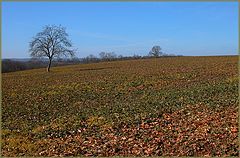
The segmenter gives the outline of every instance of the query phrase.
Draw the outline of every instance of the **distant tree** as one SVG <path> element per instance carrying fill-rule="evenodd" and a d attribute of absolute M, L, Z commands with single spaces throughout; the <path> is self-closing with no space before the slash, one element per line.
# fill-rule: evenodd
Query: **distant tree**
<path fill-rule="evenodd" d="M 79 63 L 80 61 L 80 59 L 79 58 L 75 56 L 75 57 L 72 58 L 72 61 L 75 63 Z"/>
<path fill-rule="evenodd" d="M 113 52 L 109 52 L 108 54 L 107 52 L 107 58 L 110 60 L 116 59 L 117 58 L 117 54 Z"/>
<path fill-rule="evenodd" d="M 138 59 L 142 57 L 141 56 L 137 54 L 134 54 L 132 58 L 134 59 Z"/>
<path fill-rule="evenodd" d="M 163 53 L 161 51 L 161 47 L 159 46 L 153 46 L 150 52 L 149 51 L 149 56 L 152 56 L 157 57 L 162 55 Z"/>
<path fill-rule="evenodd" d="M 32 41 L 31 41 L 29 46 L 30 46 L 29 52 L 30 52 L 32 57 L 46 57 L 50 60 L 49 61 L 47 68 L 48 73 L 49 71 L 52 63 L 52 59 L 56 57 L 58 57 L 65 56 L 65 57 L 69 56 L 74 57 L 75 51 L 76 50 L 71 49 L 72 45 L 71 41 L 68 38 L 68 33 L 67 35 L 66 30 L 64 27 L 52 25 L 52 26 L 49 25 L 44 27 L 43 31 L 38 33 L 35 37 L 33 37 Z"/>
<path fill-rule="evenodd" d="M 105 59 L 106 57 L 106 52 L 101 52 L 100 54 L 99 52 L 99 56 L 101 59 Z"/>
<path fill-rule="evenodd" d="M 89 55 L 85 58 L 92 59 L 96 59 L 97 57 L 92 54 Z"/>
<path fill-rule="evenodd" d="M 102 52 L 100 53 L 99 54 L 100 58 L 103 60 L 109 60 L 107 61 L 112 60 L 117 58 L 117 55 L 113 52 Z"/>
<path fill-rule="evenodd" d="M 99 60 L 95 55 L 91 54 L 87 56 L 88 57 L 83 58 L 83 62 L 87 63 L 92 62 L 97 62 Z"/>
<path fill-rule="evenodd" d="M 118 58 L 119 59 L 123 59 L 125 57 L 122 55 L 118 55 L 117 59 Z"/>

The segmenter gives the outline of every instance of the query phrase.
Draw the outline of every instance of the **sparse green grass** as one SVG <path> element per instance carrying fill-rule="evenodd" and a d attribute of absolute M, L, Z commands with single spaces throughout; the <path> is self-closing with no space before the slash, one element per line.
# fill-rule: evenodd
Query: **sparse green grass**
<path fill-rule="evenodd" d="M 127 155 L 140 156 L 147 155 L 151 156 L 158 155 L 174 155 L 163 146 L 157 146 L 160 148 L 158 153 L 154 153 L 150 146 L 145 150 L 141 152 L 134 148 L 132 153 L 125 152 L 124 146 L 131 146 L 131 142 L 127 143 L 120 140 L 123 144 L 114 145 L 114 152 L 108 149 L 113 146 L 106 146 L 101 149 L 91 150 L 90 146 L 79 149 L 78 146 L 85 146 L 81 142 L 89 137 L 101 144 L 107 144 L 98 139 L 104 139 L 108 134 L 108 130 L 113 130 L 116 136 L 124 136 L 122 130 L 126 128 L 135 129 L 143 122 L 151 124 L 150 120 L 160 123 L 154 119 L 164 119 L 162 115 L 169 114 L 171 116 L 177 111 L 181 110 L 188 106 L 203 105 L 207 112 L 212 111 L 216 117 L 221 114 L 219 109 L 223 109 L 234 108 L 233 112 L 237 113 L 238 97 L 238 84 L 237 57 L 177 57 L 173 58 L 166 58 L 108 62 L 92 64 L 66 66 L 52 68 L 52 72 L 48 73 L 43 69 L 30 70 L 4 74 L 2 74 L 2 132 L 3 144 L 2 148 L 4 156 L 46 156 L 63 155 L 68 156 L 72 155 L 99 156 Z M 216 152 L 211 154 L 212 156 L 221 155 L 219 156 L 228 155 L 236 156 L 235 147 L 231 149 L 226 149 L 217 138 L 211 136 L 211 141 L 217 144 Z M 182 155 L 186 156 L 190 154 L 201 156 L 208 153 L 204 150 L 201 154 L 198 150 L 188 151 L 185 149 L 183 144 L 179 144 L 179 150 L 183 150 Z M 224 128 L 236 128 L 236 118 Z M 52 146 L 57 142 L 61 142 L 63 146 L 57 146 L 55 149 L 47 147 Z M 155 131 L 163 130 L 167 130 L 158 126 L 154 126 Z M 79 136 L 78 130 L 85 131 Z M 219 129 L 212 127 L 213 131 L 217 132 Z M 228 119 L 218 120 L 222 123 Z M 146 140 L 139 138 L 140 140 L 153 142 L 151 140 Z M 167 141 L 171 138 L 164 137 Z M 227 135 L 232 138 L 234 135 Z M 182 152 L 175 152 L 176 155 Z M 223 153 L 218 153 L 221 149 Z M 72 142 L 69 143 L 70 137 Z M 137 136 L 132 138 L 137 139 Z M 197 146 L 200 145 L 197 141 Z"/>

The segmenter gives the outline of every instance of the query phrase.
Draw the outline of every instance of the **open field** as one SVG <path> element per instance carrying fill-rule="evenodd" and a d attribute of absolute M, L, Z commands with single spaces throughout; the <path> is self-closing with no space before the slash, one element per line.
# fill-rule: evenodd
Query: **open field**
<path fill-rule="evenodd" d="M 180 57 L 108 62 L 93 64 L 76 65 L 52 68 L 52 72 L 47 73 L 45 69 L 41 69 L 22 71 L 12 73 L 2 74 L 2 155 L 7 156 L 126 156 L 237 156 L 239 150 L 237 137 L 238 129 L 237 119 L 238 115 L 238 71 L 237 67 L 238 57 Z"/>

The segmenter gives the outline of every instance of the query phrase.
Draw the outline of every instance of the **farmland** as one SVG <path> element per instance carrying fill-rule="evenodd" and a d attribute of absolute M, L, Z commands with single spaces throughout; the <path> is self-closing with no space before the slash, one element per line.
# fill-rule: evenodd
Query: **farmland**
<path fill-rule="evenodd" d="M 2 74 L 2 155 L 7 156 L 237 156 L 239 150 L 237 137 L 238 133 L 238 71 L 237 66 L 239 57 L 233 56 L 225 56 L 223 57 L 180 57 L 104 62 L 92 64 L 83 64 L 52 68 L 51 72 L 47 73 L 45 69 L 38 69 Z"/>

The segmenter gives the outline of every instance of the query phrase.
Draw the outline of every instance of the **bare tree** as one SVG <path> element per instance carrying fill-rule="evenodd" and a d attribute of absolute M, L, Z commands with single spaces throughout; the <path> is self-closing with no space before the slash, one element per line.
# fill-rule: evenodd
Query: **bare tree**
<path fill-rule="evenodd" d="M 99 60 L 95 55 L 91 54 L 87 56 L 88 57 L 83 58 L 83 62 L 85 63 L 96 62 Z"/>
<path fill-rule="evenodd" d="M 99 53 L 99 55 L 102 60 L 106 60 L 107 58 L 107 53 L 106 52 L 103 52 Z"/>
<path fill-rule="evenodd" d="M 30 47 L 29 52 L 30 52 L 32 57 L 46 57 L 50 60 L 49 61 L 47 68 L 47 70 L 49 73 L 52 62 L 52 59 L 56 57 L 58 57 L 58 58 L 62 56 L 68 57 L 69 56 L 74 57 L 75 51 L 76 50 L 71 49 L 72 45 L 71 41 L 68 38 L 68 33 L 67 35 L 66 30 L 64 27 L 52 25 L 53 26 L 47 25 L 49 26 L 45 26 L 42 32 L 40 32 L 34 37 L 30 43 Z"/>
<path fill-rule="evenodd" d="M 102 52 L 100 53 L 99 54 L 99 55 L 101 59 L 102 60 L 109 61 L 117 58 L 117 55 L 113 52 Z"/>
<path fill-rule="evenodd" d="M 150 57 L 151 56 L 157 57 L 162 55 L 161 48 L 160 46 L 153 46 L 150 52 L 149 53 Z"/>

